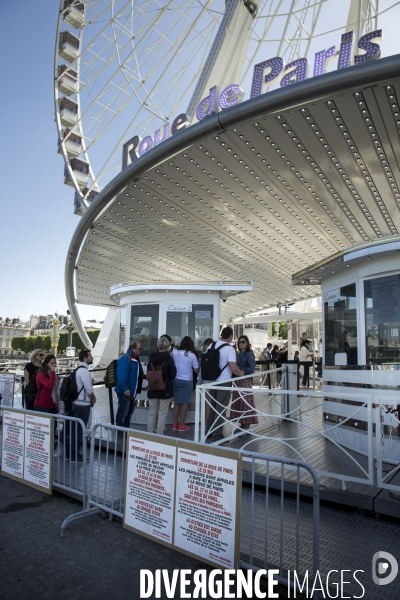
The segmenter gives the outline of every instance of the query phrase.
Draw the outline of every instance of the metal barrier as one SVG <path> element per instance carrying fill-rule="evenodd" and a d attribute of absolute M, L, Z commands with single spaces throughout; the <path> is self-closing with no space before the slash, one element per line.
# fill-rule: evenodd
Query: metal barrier
<path fill-rule="evenodd" d="M 241 540 L 241 568 L 256 570 L 261 569 L 280 569 L 277 579 L 287 587 L 289 583 L 293 588 L 293 577 L 288 576 L 288 572 L 295 570 L 299 576 L 310 569 L 310 559 L 312 558 L 313 577 L 319 569 L 319 480 L 316 471 L 304 462 L 245 451 L 241 454 L 243 462 L 249 463 L 251 476 L 249 483 L 250 489 L 243 488 L 241 513 L 243 522 Z M 312 509 L 309 504 L 300 506 L 300 479 L 305 473 L 313 489 Z M 288 470 L 295 475 L 296 486 L 293 499 L 284 498 L 285 475 Z M 257 485 L 264 485 L 267 492 L 270 488 L 270 478 L 280 479 L 280 488 L 277 494 L 264 493 L 256 490 Z"/>
<path fill-rule="evenodd" d="M 313 360 L 304 362 L 304 361 L 287 360 L 277 363 L 271 360 L 260 360 L 256 361 L 256 369 L 254 376 L 261 372 L 270 374 L 265 376 L 265 378 L 261 386 L 267 385 L 271 389 L 276 388 L 278 382 L 275 375 L 278 364 L 285 368 L 289 365 L 295 368 L 297 377 L 300 381 L 303 377 L 304 373 L 302 372 L 305 367 L 309 367 L 309 379 L 312 384 L 312 391 L 315 391 L 317 378 L 319 378 L 319 382 L 321 383 L 321 378 L 317 374 L 316 363 L 314 359 Z"/>
<path fill-rule="evenodd" d="M 399 493 L 400 491 L 400 422 L 399 407 L 396 402 L 394 406 L 395 397 L 380 396 L 375 398 L 379 402 L 375 404 L 376 418 L 376 455 L 377 485 L 382 488 L 390 490 Z"/>
<path fill-rule="evenodd" d="M 84 507 L 87 500 L 87 470 L 88 454 L 87 445 L 91 435 L 91 431 L 85 426 L 83 421 L 80 419 L 63 415 L 51 415 L 55 421 L 56 435 L 54 441 L 58 440 L 57 446 L 54 450 L 53 467 L 53 486 L 60 490 L 67 491 L 78 497 L 82 497 Z M 82 448 L 82 454 L 79 453 Z"/>
<path fill-rule="evenodd" d="M 233 388 L 223 382 L 218 385 L 214 383 L 197 386 L 195 433 L 195 441 L 204 442 L 218 427 L 225 436 L 213 444 L 220 444 L 228 441 L 235 442 L 243 449 L 248 449 L 250 444 L 255 441 L 261 442 L 263 451 L 271 454 L 302 461 L 312 466 L 321 478 L 341 480 L 342 490 L 346 490 L 346 482 L 354 482 L 372 485 L 374 481 L 374 424 L 371 394 L 356 394 L 347 392 L 329 393 L 329 398 L 324 398 L 324 407 L 322 401 L 322 394 L 302 389 L 298 391 L 286 389 L 284 377 L 282 380 L 282 389 L 270 389 L 255 385 L 251 388 L 241 388 L 236 385 L 243 377 L 233 379 Z M 224 406 L 210 395 L 216 390 L 231 391 L 234 389 L 241 401 L 242 409 L 231 413 L 230 407 Z M 361 421 L 366 424 L 363 440 L 364 447 L 352 448 L 349 431 Z M 258 424 L 251 425 L 250 429 L 242 429 L 240 425 L 241 418 L 252 415 L 257 418 Z M 212 410 L 218 418 L 218 423 L 214 422 L 206 432 L 206 419 Z M 331 423 L 328 419 L 330 411 L 335 414 L 336 421 Z M 257 374 L 265 379 L 265 372 Z"/>
<path fill-rule="evenodd" d="M 64 520 L 61 527 L 61 534 L 62 538 L 67 526 L 74 521 L 99 512 L 104 516 L 107 512 L 112 520 L 113 515 L 123 519 L 123 503 L 125 482 L 124 482 L 126 451 L 126 433 L 128 429 L 114 425 L 98 423 L 93 426 L 91 433 L 90 458 L 90 465 L 87 492 L 87 498 L 82 511 L 71 515 Z"/>
<path fill-rule="evenodd" d="M 91 434 L 90 430 L 86 428 L 82 420 L 64 415 L 32 411 L 27 411 L 23 409 L 12 408 L 22 414 L 35 414 L 48 417 L 53 421 L 53 433 L 52 448 L 53 460 L 52 485 L 55 489 L 66 492 L 76 498 L 82 499 L 84 507 L 86 505 L 87 491 L 87 442 Z M 0 414 L 3 410 L 7 410 L 7 407 L 0 408 Z M 82 454 L 79 453 L 82 440 Z M 75 461 L 71 460 L 75 457 Z"/>
<path fill-rule="evenodd" d="M 233 450 L 242 456 L 242 460 L 251 467 L 251 479 L 242 487 L 241 534 L 241 545 L 242 567 L 254 569 L 275 567 L 279 569 L 279 580 L 288 585 L 287 571 L 295 569 L 299 572 L 309 570 L 311 564 L 315 575 L 319 567 L 319 482 L 317 473 L 304 462 L 247 451 Z M 62 538 L 68 525 L 76 520 L 98 513 L 105 517 L 108 513 L 110 520 L 114 517 L 124 518 L 126 443 L 128 429 L 108 424 L 96 424 L 92 430 L 90 453 L 87 502 L 82 511 L 69 516 L 62 522 L 61 531 Z M 303 518 L 303 510 L 300 506 L 300 475 L 306 476 L 313 487 L 313 506 L 305 505 Z M 295 474 L 296 480 L 294 499 L 284 497 L 284 482 L 287 471 Z M 270 481 L 272 477 L 281 479 L 280 494 L 269 493 Z M 257 491 L 256 488 L 263 481 L 266 492 Z M 165 437 L 153 434 L 155 441 Z M 304 535 L 308 542 L 304 544 Z M 313 515 L 310 520 L 310 509 Z"/>
<path fill-rule="evenodd" d="M 205 441 L 206 437 L 206 429 L 208 420 L 211 420 L 210 414 L 214 413 L 214 422 L 208 430 L 207 435 L 214 433 L 219 429 L 221 420 L 228 424 L 231 421 L 225 415 L 228 407 L 217 400 L 215 392 L 222 391 L 236 391 L 248 407 L 250 412 L 254 408 L 246 402 L 245 398 L 246 394 L 253 392 L 255 388 L 242 388 L 238 386 L 238 382 L 249 379 L 249 375 L 218 382 L 212 382 L 200 385 L 196 387 L 195 426 L 195 441 Z M 273 391 L 269 388 L 265 387 L 267 378 L 270 374 L 276 377 L 276 373 L 281 373 L 283 387 L 286 380 L 286 367 L 280 367 L 282 368 L 259 372 L 254 376 L 259 378 L 260 382 L 257 389 L 262 390 L 267 394 Z M 233 429 L 238 428 L 233 425 Z"/>

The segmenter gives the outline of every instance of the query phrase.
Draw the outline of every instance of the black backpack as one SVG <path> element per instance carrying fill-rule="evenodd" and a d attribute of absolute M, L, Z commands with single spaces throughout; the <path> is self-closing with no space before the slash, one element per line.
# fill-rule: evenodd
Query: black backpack
<path fill-rule="evenodd" d="M 116 374 L 118 359 L 113 359 L 106 368 L 106 372 L 104 376 L 104 384 L 106 388 L 115 388 L 117 381 L 117 372 Z M 129 374 L 132 369 L 132 361 L 130 360 Z M 131 359 L 130 354 L 126 353 L 122 356 L 127 356 Z"/>
<path fill-rule="evenodd" d="M 106 371 L 104 378 L 104 384 L 106 388 L 114 388 L 117 382 L 116 372 L 117 360 L 112 360 L 110 364 L 107 366 Z"/>
<path fill-rule="evenodd" d="M 84 368 L 83 366 L 79 366 L 70 374 L 63 379 L 60 390 L 60 400 L 65 404 L 74 402 L 78 397 L 84 386 L 78 391 L 76 379 L 76 373 L 79 368 Z"/>
<path fill-rule="evenodd" d="M 39 390 L 40 390 L 41 386 L 40 386 L 38 391 L 36 380 L 36 376 L 38 372 L 39 368 L 30 378 L 28 383 L 26 387 L 25 393 L 28 400 L 32 402 L 35 400 Z"/>
<path fill-rule="evenodd" d="M 216 348 L 216 342 L 214 342 L 206 352 L 202 355 L 201 360 L 201 373 L 203 381 L 215 381 L 219 377 L 223 370 L 227 367 L 229 363 L 226 364 L 222 369 L 219 367 L 220 351 L 224 346 L 229 346 L 229 344 L 225 343 Z"/>

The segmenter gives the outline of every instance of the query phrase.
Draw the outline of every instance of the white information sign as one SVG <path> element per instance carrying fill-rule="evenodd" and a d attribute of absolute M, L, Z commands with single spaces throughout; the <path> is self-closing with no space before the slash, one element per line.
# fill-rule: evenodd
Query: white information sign
<path fill-rule="evenodd" d="M 335 301 L 339 298 L 340 298 L 340 288 L 338 288 L 324 293 L 324 302 Z"/>
<path fill-rule="evenodd" d="M 175 526 L 174 543 L 176 547 L 229 569 L 235 569 L 235 537 L 236 515 L 237 477 L 237 461 L 221 456 L 178 448 L 176 495 Z"/>
<path fill-rule="evenodd" d="M 2 407 L 6 407 L 11 408 L 13 407 L 14 389 L 15 381 L 15 375 L 8 373 L 0 373 L 0 393 L 1 399 L 0 403 Z"/>
<path fill-rule="evenodd" d="M 211 317 L 211 311 L 195 311 L 195 319 L 210 319 Z"/>
<path fill-rule="evenodd" d="M 192 312 L 192 304 L 188 303 L 176 302 L 170 302 L 172 303 L 167 303 L 167 311 L 170 312 Z"/>
<path fill-rule="evenodd" d="M 128 441 L 127 482 L 124 521 L 125 525 L 166 543 L 172 544 L 174 500 L 174 493 L 176 450 L 174 446 L 129 436 Z"/>
<path fill-rule="evenodd" d="M 3 410 L 3 428 L 2 451 L 2 461 L 1 466 L 2 472 L 7 474 L 16 479 L 23 479 L 24 453 L 24 414 L 12 411 Z"/>
<path fill-rule="evenodd" d="M 35 414 L 27 414 L 25 425 L 25 447 L 24 470 L 24 479 L 32 484 L 36 487 L 43 488 L 47 490 L 51 490 L 51 480 L 50 476 L 51 470 L 51 441 L 52 429 L 51 418 L 39 416 Z"/>

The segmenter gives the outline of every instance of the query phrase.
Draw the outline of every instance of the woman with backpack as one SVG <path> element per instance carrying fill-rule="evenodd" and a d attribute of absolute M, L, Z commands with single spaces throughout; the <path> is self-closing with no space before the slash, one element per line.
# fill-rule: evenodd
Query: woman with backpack
<path fill-rule="evenodd" d="M 34 403 L 34 410 L 36 411 L 54 414 L 57 414 L 57 393 L 58 379 L 55 371 L 57 362 L 56 357 L 52 354 L 46 355 L 37 372 L 36 377 L 37 394 Z"/>
<path fill-rule="evenodd" d="M 146 376 L 148 384 L 147 389 L 147 396 L 149 403 L 149 413 L 148 418 L 147 431 L 151 433 L 163 434 L 170 401 L 174 394 L 172 382 L 176 376 L 176 369 L 174 361 L 169 352 L 170 341 L 164 336 L 161 336 L 157 343 L 157 348 L 156 352 L 150 354 L 148 363 Z"/>
<path fill-rule="evenodd" d="M 43 358 L 45 355 L 42 349 L 35 349 L 31 354 L 29 358 L 31 360 L 25 365 L 24 372 L 24 377 L 25 387 L 24 400 L 25 398 L 24 408 L 27 410 L 34 410 L 34 402 L 37 390 L 32 380 L 30 387 L 29 382 L 32 377 L 35 376 L 42 363 Z M 35 387 L 31 392 L 31 388 Z"/>
<path fill-rule="evenodd" d="M 230 413 L 230 421 L 234 420 L 238 424 L 240 424 L 242 429 L 249 429 L 251 424 L 258 424 L 258 420 L 255 407 L 253 393 L 240 392 L 242 391 L 233 391 Z M 238 346 L 239 350 L 237 356 L 237 366 L 243 371 L 245 375 L 252 375 L 255 370 L 255 358 L 250 346 L 249 338 L 245 335 L 241 335 L 238 340 Z M 251 389 L 253 385 L 253 379 L 251 377 L 234 381 L 236 388 Z"/>
<path fill-rule="evenodd" d="M 171 430 L 181 432 L 187 431 L 191 428 L 185 422 L 192 394 L 194 382 L 194 373 L 199 373 L 199 364 L 195 352 L 193 340 L 189 336 L 185 336 L 178 347 L 174 347 L 171 354 L 175 364 L 177 373 L 173 382 L 174 400 L 174 407 L 173 409 L 174 423 Z"/>

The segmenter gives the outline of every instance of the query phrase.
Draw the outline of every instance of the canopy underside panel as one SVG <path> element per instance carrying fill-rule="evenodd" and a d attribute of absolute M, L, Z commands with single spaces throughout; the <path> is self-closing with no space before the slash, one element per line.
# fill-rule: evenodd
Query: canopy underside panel
<path fill-rule="evenodd" d="M 292 275 L 301 270 L 349 247 L 396 234 L 400 228 L 400 201 L 399 186 L 400 129 L 399 112 L 400 85 L 398 79 L 370 87 L 338 93 L 253 119 L 239 121 L 229 129 L 212 134 L 157 166 L 129 184 L 102 215 L 95 219 L 83 245 L 77 262 L 76 281 L 78 302 L 111 305 L 109 287 L 120 282 L 225 280 L 238 281 L 252 278 L 255 291 L 229 298 L 221 307 L 221 320 L 226 321 L 264 308 L 293 302 L 320 294 L 319 286 L 292 286 Z"/>

